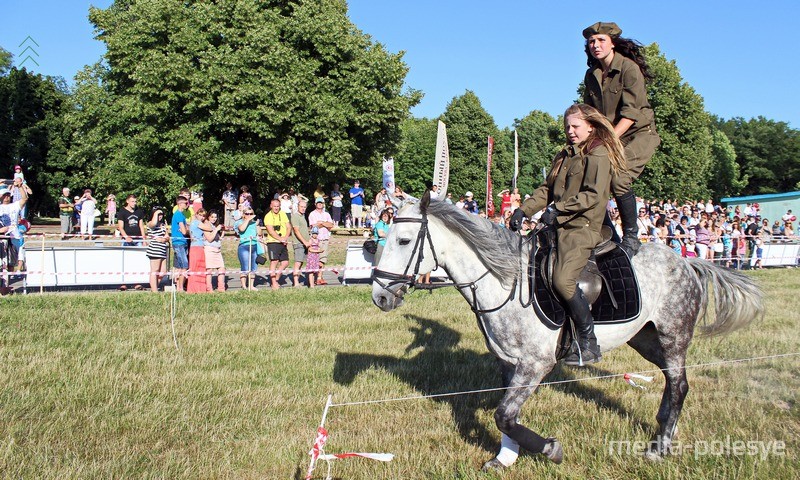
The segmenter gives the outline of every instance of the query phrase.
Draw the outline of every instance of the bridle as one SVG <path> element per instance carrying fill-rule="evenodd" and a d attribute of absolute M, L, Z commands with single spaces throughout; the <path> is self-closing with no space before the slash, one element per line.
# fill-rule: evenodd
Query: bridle
<path fill-rule="evenodd" d="M 421 218 L 403 217 L 396 217 L 392 223 L 421 223 L 412 253 L 402 274 L 399 274 L 378 269 L 374 269 L 372 277 L 374 281 L 397 298 L 401 298 L 403 296 L 397 292 L 401 289 L 392 289 L 393 286 L 400 285 L 407 287 L 416 287 L 421 264 L 424 259 L 424 247 L 426 238 L 431 248 L 435 263 L 434 270 L 439 267 L 438 259 L 434 250 L 428 226 L 428 221 L 427 214 L 423 213 Z M 417 260 L 412 274 L 408 273 L 416 255 Z"/>
<path fill-rule="evenodd" d="M 477 295 L 477 283 L 491 273 L 489 269 L 471 282 L 459 283 L 453 282 L 439 283 L 434 286 L 426 284 L 419 284 L 417 280 L 420 270 L 420 266 L 424 258 L 425 241 L 427 241 L 434 258 L 434 270 L 438 268 L 439 264 L 429 231 L 427 214 L 423 212 L 421 218 L 405 217 L 394 218 L 394 223 L 420 223 L 420 228 L 413 249 L 412 253 L 402 274 L 395 273 L 375 268 L 372 277 L 373 281 L 397 298 L 402 298 L 401 290 L 410 288 L 431 290 L 435 288 L 441 288 L 453 286 L 460 290 L 466 288 L 470 289 L 472 301 L 467 301 L 475 315 L 489 313 L 499 310 L 515 298 L 517 287 L 521 273 L 522 266 L 520 260 L 520 272 L 514 276 L 514 281 L 507 298 L 496 307 L 485 309 L 479 309 Z M 520 236 L 520 249 L 523 242 L 527 242 L 531 239 Z M 524 302 L 520 293 L 520 301 L 523 306 L 529 306 L 531 302 Z M 409 274 L 412 264 L 414 264 L 413 272 Z M 400 288 L 392 289 L 396 285 L 401 285 Z M 413 262 L 416 255 L 416 263 Z"/>

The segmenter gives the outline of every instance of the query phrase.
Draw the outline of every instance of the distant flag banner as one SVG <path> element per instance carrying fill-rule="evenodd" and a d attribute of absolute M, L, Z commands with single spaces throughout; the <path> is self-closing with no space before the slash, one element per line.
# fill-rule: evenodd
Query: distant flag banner
<path fill-rule="evenodd" d="M 491 174 L 491 170 L 493 150 L 494 141 L 492 137 L 489 135 L 487 145 L 487 171 L 486 206 L 487 218 L 491 218 L 494 217 L 494 207 Z"/>
<path fill-rule="evenodd" d="M 434 164 L 433 185 L 439 185 L 438 193 L 440 198 L 445 198 L 448 189 L 449 181 L 449 149 L 445 125 L 442 121 L 438 121 L 436 147 Z"/>
<path fill-rule="evenodd" d="M 512 183 L 512 189 L 517 187 L 517 181 L 519 173 L 519 148 L 517 131 L 515 129 L 514 134 L 514 173 Z"/>
<path fill-rule="evenodd" d="M 384 157 L 382 162 L 383 174 L 382 178 L 383 178 L 382 184 L 389 194 L 393 193 L 395 186 L 395 179 L 394 160 L 392 156 L 388 158 Z"/>

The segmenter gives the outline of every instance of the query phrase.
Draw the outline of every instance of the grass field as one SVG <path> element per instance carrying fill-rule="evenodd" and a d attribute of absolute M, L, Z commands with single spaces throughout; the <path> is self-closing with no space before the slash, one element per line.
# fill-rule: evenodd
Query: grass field
<path fill-rule="evenodd" d="M 173 346 L 167 294 L 119 293 L 18 295 L 1 300 L 5 314 L 0 322 L 0 470 L 3 478 L 302 478 L 308 463 L 308 453 L 328 392 L 337 403 L 433 394 L 499 386 L 496 364 L 486 349 L 466 303 L 451 289 L 410 295 L 402 308 L 385 315 L 372 306 L 369 287 L 357 287 L 179 296 L 176 328 L 180 351 Z M 797 356 L 689 369 L 690 387 L 677 440 L 684 443 L 740 441 L 785 442 L 784 455 L 695 455 L 692 451 L 657 462 L 609 451 L 609 441 L 648 441 L 656 425 L 654 419 L 664 382 L 660 375 L 644 390 L 635 389 L 619 379 L 583 381 L 543 387 L 524 407 L 521 421 L 544 435 L 559 437 L 565 447 L 565 463 L 558 466 L 526 454 L 503 474 L 480 474 L 479 467 L 495 454 L 500 439 L 491 416 L 501 394 L 492 393 L 331 408 L 325 425 L 331 434 L 326 451 L 390 452 L 397 456 L 390 464 L 350 458 L 333 464 L 334 479 L 402 479 L 657 478 L 798 478 L 800 360 Z M 687 363 L 691 364 L 800 351 L 800 271 L 767 270 L 754 274 L 766 292 L 768 309 L 765 320 L 722 339 L 695 339 Z M 547 380 L 560 380 L 648 370 L 653 367 L 627 347 L 608 354 L 595 370 L 557 369 Z M 325 478 L 326 466 L 322 462 L 314 478 Z"/>

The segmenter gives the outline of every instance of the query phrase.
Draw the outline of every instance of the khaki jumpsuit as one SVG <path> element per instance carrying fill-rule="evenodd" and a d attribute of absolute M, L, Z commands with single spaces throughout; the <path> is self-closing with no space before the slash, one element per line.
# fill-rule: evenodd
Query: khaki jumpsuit
<path fill-rule="evenodd" d="M 602 69 L 598 67 L 587 70 L 584 80 L 584 103 L 596 108 L 615 126 L 623 117 L 631 120 L 635 123 L 619 138 L 624 146 L 627 170 L 611 177 L 611 192 L 616 198 L 631 190 L 632 182 L 639 177 L 645 166 L 650 160 L 661 142 L 655 128 L 654 113 L 647 99 L 645 80 L 638 65 L 632 60 L 617 52 L 614 57 L 608 70 L 608 74 L 604 80 Z"/>
<path fill-rule="evenodd" d="M 588 261 L 592 251 L 601 241 L 601 229 L 605 215 L 612 169 L 606 148 L 602 145 L 593 147 L 589 153 L 581 154 L 577 146 L 568 146 L 554 158 L 552 168 L 545 181 L 521 207 L 526 216 L 530 218 L 536 213 L 552 202 L 559 213 L 557 231 L 557 257 L 554 265 L 553 280 L 554 288 L 563 299 L 568 300 L 575 294 L 577 279 Z"/>

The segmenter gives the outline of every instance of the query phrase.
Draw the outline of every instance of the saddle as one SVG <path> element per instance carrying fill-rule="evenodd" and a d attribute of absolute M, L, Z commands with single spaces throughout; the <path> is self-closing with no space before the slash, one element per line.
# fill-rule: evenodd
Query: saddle
<path fill-rule="evenodd" d="M 595 324 L 618 324 L 635 320 L 641 314 L 641 296 L 638 283 L 629 257 L 616 243 L 612 242 L 610 228 L 604 226 L 602 232 L 603 240 L 594 250 L 578 281 L 578 285 L 584 293 L 590 305 Z M 552 287 L 552 274 L 557 250 L 554 231 L 545 230 L 539 233 L 531 253 L 528 271 L 533 305 L 538 317 L 551 329 L 561 329 L 565 324 L 568 317 L 567 311 Z"/>

